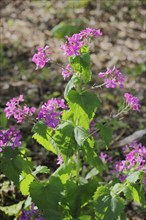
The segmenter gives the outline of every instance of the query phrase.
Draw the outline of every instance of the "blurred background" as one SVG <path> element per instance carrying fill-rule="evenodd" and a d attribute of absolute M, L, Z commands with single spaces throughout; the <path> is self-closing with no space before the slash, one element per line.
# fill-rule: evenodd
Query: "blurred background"
<path fill-rule="evenodd" d="M 38 106 L 43 102 L 53 97 L 63 97 L 63 92 L 67 81 L 64 81 L 61 74 L 61 70 L 56 64 L 50 64 L 42 70 L 35 70 L 35 66 L 31 60 L 33 55 L 36 51 L 37 46 L 42 46 L 49 45 L 52 52 L 51 58 L 59 64 L 65 66 L 68 62 L 67 58 L 64 56 L 60 47 L 64 40 L 64 36 L 76 33 L 87 27 L 98 28 L 102 30 L 103 36 L 94 40 L 91 44 L 91 55 L 93 78 L 91 85 L 97 80 L 97 75 L 100 71 L 105 70 L 107 66 L 111 67 L 115 65 L 126 77 L 125 89 L 121 90 L 109 90 L 105 89 L 99 92 L 104 101 L 104 106 L 101 115 L 109 115 L 113 109 L 117 110 L 124 92 L 129 92 L 136 96 L 140 99 L 141 109 L 140 113 L 131 112 L 130 115 L 126 115 L 122 122 L 120 120 L 115 130 L 115 139 L 118 135 L 122 139 L 132 134 L 137 131 L 146 129 L 146 45 L 146 20 L 146 0 L 53 0 L 1 0 L 0 4 L 1 10 L 1 48 L 0 65 L 1 69 L 0 74 L 0 111 L 1 127 L 5 128 L 10 126 L 13 122 L 7 122 L 2 112 L 6 103 L 10 98 L 19 96 L 20 94 L 24 94 L 26 103 L 31 106 Z M 22 131 L 24 134 L 24 147 L 27 146 L 29 152 L 37 164 L 45 165 L 49 165 L 54 169 L 56 168 L 52 161 L 56 159 L 34 143 L 29 135 L 31 128 L 23 127 Z M 4 205 L 8 205 L 14 202 L 10 202 L 11 194 L 9 198 L 3 200 Z M 140 136 L 142 143 L 146 145 L 146 136 Z M 19 192 L 14 199 L 19 201 Z"/>

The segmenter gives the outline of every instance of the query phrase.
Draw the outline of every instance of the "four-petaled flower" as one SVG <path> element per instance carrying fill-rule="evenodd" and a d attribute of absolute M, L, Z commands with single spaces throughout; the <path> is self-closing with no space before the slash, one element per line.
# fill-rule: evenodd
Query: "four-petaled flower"
<path fill-rule="evenodd" d="M 60 117 L 62 113 L 62 111 L 58 111 L 58 109 L 66 109 L 67 107 L 64 102 L 64 99 L 58 100 L 55 98 L 51 98 L 53 99 L 48 100 L 48 102 L 44 103 L 41 107 L 40 111 L 38 113 L 38 119 L 41 120 L 39 119 L 44 119 L 45 123 L 50 127 L 52 128 L 56 128 L 60 121 Z"/>
<path fill-rule="evenodd" d="M 4 110 L 5 114 L 6 112 L 6 117 L 9 119 L 12 115 L 17 121 L 17 123 L 21 123 L 24 120 L 31 116 L 35 113 L 36 109 L 35 107 L 27 107 L 26 105 L 22 106 L 19 104 L 24 101 L 23 95 L 21 95 L 17 98 L 13 98 L 8 102 L 6 104 L 6 108 Z"/>
<path fill-rule="evenodd" d="M 44 48 L 40 47 L 37 48 L 38 52 L 39 53 L 34 54 L 32 58 L 32 60 L 36 65 L 36 69 L 40 68 L 42 69 L 45 65 L 47 62 L 51 60 L 49 56 L 51 53 L 49 50 L 50 48 L 47 44 Z"/>
<path fill-rule="evenodd" d="M 120 88 L 123 88 L 124 77 L 120 71 L 120 70 L 115 67 L 115 66 L 111 69 L 112 68 L 106 68 L 108 69 L 104 72 L 100 72 L 98 75 L 99 77 L 104 79 L 106 89 L 107 88 L 115 88 L 119 85 Z"/>
<path fill-rule="evenodd" d="M 61 48 L 64 52 L 64 54 L 68 56 L 72 56 L 73 55 L 78 56 L 80 55 L 80 51 L 81 47 L 85 44 L 84 39 L 93 37 L 98 37 L 102 35 L 102 33 L 100 29 L 86 28 L 86 29 L 81 31 L 77 34 L 74 34 L 70 37 L 68 36 L 64 37 L 67 39 L 66 43 L 61 46 Z"/>
<path fill-rule="evenodd" d="M 62 75 L 64 79 L 64 80 L 69 77 L 72 73 L 71 74 L 72 69 L 69 63 L 65 68 L 62 68 Z"/>
<path fill-rule="evenodd" d="M 125 93 L 124 96 L 125 100 L 129 107 L 130 107 L 135 111 L 140 111 L 140 107 L 139 100 L 138 98 L 134 96 L 129 93 Z"/>
<path fill-rule="evenodd" d="M 0 152 L 4 151 L 3 150 L 3 146 L 4 148 L 9 146 L 13 149 L 20 146 L 21 144 L 21 137 L 20 132 L 21 131 L 17 130 L 16 129 L 13 125 L 10 129 L 4 130 L 0 130 Z"/>

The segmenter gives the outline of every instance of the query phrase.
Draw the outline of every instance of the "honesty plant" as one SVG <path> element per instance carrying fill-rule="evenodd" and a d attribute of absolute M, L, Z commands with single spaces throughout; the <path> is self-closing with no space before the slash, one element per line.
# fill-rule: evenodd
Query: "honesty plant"
<path fill-rule="evenodd" d="M 108 117 L 99 116 L 98 109 L 102 110 L 102 103 L 98 96 L 98 88 L 106 87 L 108 93 L 110 88 L 114 89 L 118 87 L 123 88 L 125 78 L 118 68 L 114 67 L 108 67 L 106 71 L 97 74 L 97 81 L 105 81 L 101 84 L 94 83 L 91 87 L 89 83 L 92 77 L 89 49 L 90 41 L 97 37 L 102 36 L 102 32 L 98 29 L 87 28 L 79 33 L 70 37 L 66 36 L 66 43 L 60 47 L 68 59 L 68 63 L 66 67 L 62 67 L 62 75 L 65 80 L 70 77 L 64 92 L 64 99 L 51 98 L 41 105 L 38 110 L 34 107 L 22 106 L 24 99 L 23 95 L 12 99 L 7 103 L 4 111 L 7 117 L 17 121 L 17 126 L 25 121 L 34 123 L 32 130 L 34 139 L 48 151 L 56 155 L 56 162 L 59 167 L 53 174 L 47 166 L 35 166 L 31 159 L 20 145 L 20 133 L 13 127 L 7 130 L 0 130 L 1 169 L 3 173 L 20 188 L 22 195 L 29 197 L 22 202 L 25 209 L 16 214 L 20 220 L 41 219 L 52 220 L 69 220 L 74 219 L 85 220 L 89 220 L 93 219 L 102 220 L 126 219 L 124 208 L 128 201 L 138 202 L 142 209 L 145 207 L 145 198 L 144 194 L 146 181 L 146 147 L 139 143 L 134 142 L 128 147 L 123 148 L 125 159 L 120 160 L 114 152 L 110 156 L 110 149 L 113 131 L 112 126 L 119 116 L 130 110 L 140 111 L 139 99 L 128 93 L 125 93 L 123 99 L 123 108 L 115 114 Z M 36 64 L 36 69 L 45 67 L 51 61 L 50 54 L 50 48 L 48 45 L 43 48 L 39 46 L 38 51 L 31 60 Z M 42 180 L 38 177 L 38 173 L 49 173 L 49 178 Z M 100 142 L 105 148 L 101 152 Z"/>

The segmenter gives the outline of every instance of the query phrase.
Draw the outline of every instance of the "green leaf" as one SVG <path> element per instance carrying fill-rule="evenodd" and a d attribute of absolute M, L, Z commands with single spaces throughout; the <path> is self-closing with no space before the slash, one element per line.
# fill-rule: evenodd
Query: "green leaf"
<path fill-rule="evenodd" d="M 76 175 L 76 163 L 72 160 L 70 159 L 66 162 L 68 163 L 63 163 L 53 174 L 53 176 L 58 176 L 61 180 L 63 184 L 71 177 L 77 176 Z"/>
<path fill-rule="evenodd" d="M 98 181 L 95 177 L 94 179 L 87 183 L 82 185 L 78 185 L 78 184 L 71 181 L 67 181 L 66 185 L 65 183 L 65 188 L 64 197 L 62 203 L 65 207 L 66 203 L 69 209 L 69 212 L 71 215 L 73 219 L 79 219 L 79 217 L 85 208 L 86 210 L 86 212 L 84 213 L 88 214 L 88 211 L 87 204 L 90 202 L 95 190 L 96 189 L 98 184 Z"/>
<path fill-rule="evenodd" d="M 83 215 L 79 217 L 79 220 L 91 220 L 91 216 L 89 215 Z"/>
<path fill-rule="evenodd" d="M 64 205 L 64 207 L 67 203 L 67 207 L 68 205 L 70 215 L 75 218 L 79 215 L 80 207 L 80 200 L 78 192 L 78 188 L 77 184 L 71 181 L 67 181 L 66 185 L 65 183 L 65 188 L 64 197 L 62 202 Z"/>
<path fill-rule="evenodd" d="M 51 128 L 50 128 L 45 124 L 41 121 L 38 122 L 38 124 L 37 122 L 33 128 L 33 132 L 35 132 L 35 134 L 33 136 L 34 139 L 46 149 L 56 154 L 57 154 L 55 147 L 54 146 L 56 145 L 53 145 L 52 132 L 53 132 Z"/>
<path fill-rule="evenodd" d="M 117 217 L 123 212 L 124 208 L 124 200 L 121 198 L 117 196 L 118 197 L 112 197 L 111 200 L 111 210 L 115 219 Z"/>
<path fill-rule="evenodd" d="M 125 189 L 124 192 L 124 196 L 125 194 L 126 199 L 131 201 L 131 200 L 136 202 L 139 203 L 144 204 L 145 199 L 144 196 L 143 189 L 140 188 L 139 185 L 133 184 L 134 183 L 130 184 L 130 182 Z"/>
<path fill-rule="evenodd" d="M 80 50 L 80 56 L 74 56 L 70 57 L 70 64 L 73 69 L 74 70 L 78 72 L 81 76 L 86 84 L 91 80 L 92 72 L 91 73 L 90 61 L 90 57 L 88 49 L 88 46 L 83 46 Z"/>
<path fill-rule="evenodd" d="M 110 194 L 110 190 L 106 187 L 108 186 L 101 186 L 99 187 L 98 187 L 93 197 L 95 202 L 96 216 L 98 219 L 103 220 L 115 219 L 119 216 L 120 216 L 124 209 L 124 200 L 118 196 L 114 197 L 113 198 Z"/>
<path fill-rule="evenodd" d="M 104 165 L 101 160 L 98 156 L 97 153 L 96 153 L 91 145 L 91 142 L 89 145 L 89 138 L 88 141 L 84 142 L 84 144 L 82 148 L 82 151 L 85 161 L 87 161 L 91 167 L 95 167 L 98 171 L 102 172 L 103 168 L 104 170 Z"/>
<path fill-rule="evenodd" d="M 5 113 L 1 112 L 0 113 L 0 128 L 5 129 L 7 126 L 8 119 L 6 118 Z"/>
<path fill-rule="evenodd" d="M 35 171 L 33 171 L 33 175 L 37 175 L 39 173 L 49 173 L 49 170 L 47 166 L 39 166 L 41 165 L 37 166 Z"/>
<path fill-rule="evenodd" d="M 67 97 L 70 90 L 75 87 L 76 84 L 78 83 L 79 79 L 77 76 L 73 75 L 69 82 L 67 84 L 65 88 L 64 95 L 65 99 Z"/>
<path fill-rule="evenodd" d="M 29 195 L 29 187 L 32 182 L 33 182 L 34 178 L 31 174 L 27 174 L 23 179 L 22 181 L 21 179 L 20 186 L 20 190 L 22 194 L 22 195 L 27 196 L 25 195 Z"/>
<path fill-rule="evenodd" d="M 74 153 L 76 149 L 77 145 L 77 144 L 74 137 L 74 127 L 72 123 L 72 122 L 67 121 L 67 122 L 62 123 L 64 124 L 59 125 L 57 130 L 56 130 L 54 135 L 53 138 L 56 144 L 56 145 L 60 152 L 68 157 L 72 156 Z"/>
<path fill-rule="evenodd" d="M 70 21 L 67 23 L 63 21 L 64 22 L 61 22 L 52 29 L 51 32 L 54 36 L 60 38 L 64 38 L 67 34 L 67 36 L 71 36 L 71 35 L 80 31 L 81 29 L 80 25 L 78 24 L 84 23 L 80 20 L 77 21 L 79 22 L 71 21 Z"/>
<path fill-rule="evenodd" d="M 65 110 L 67 111 L 63 111 L 62 115 L 62 119 L 63 121 L 67 121 L 68 120 L 73 122 L 74 121 L 73 117 L 74 119 L 74 113 L 69 110 Z"/>
<path fill-rule="evenodd" d="M 30 188 L 30 195 L 32 199 L 32 200 L 37 206 L 42 213 L 44 213 L 43 216 L 46 220 L 62 220 L 62 213 L 60 213 L 60 208 L 59 210 L 60 205 L 59 204 L 61 201 L 63 196 L 62 194 L 64 187 L 63 189 L 63 185 L 58 177 L 56 177 L 52 176 L 49 180 L 49 182 L 45 184 L 46 183 L 33 182 L 31 183 Z"/>
<path fill-rule="evenodd" d="M 96 190 L 93 197 L 94 201 L 98 200 L 101 196 L 106 195 L 110 192 L 109 191 L 106 186 L 99 186 Z"/>
<path fill-rule="evenodd" d="M 127 180 L 131 183 L 135 183 L 139 178 L 140 176 L 140 172 L 141 174 L 140 170 L 138 171 L 137 171 L 129 175 L 126 179 Z"/>
<path fill-rule="evenodd" d="M 106 124 L 103 125 L 102 123 L 98 123 L 97 126 L 100 130 L 100 134 L 103 140 L 107 146 L 109 146 L 112 139 L 112 127 Z"/>
<path fill-rule="evenodd" d="M 96 175 L 99 174 L 99 170 L 95 169 L 97 168 L 92 168 L 88 173 L 86 176 L 86 179 L 90 179 Z"/>
<path fill-rule="evenodd" d="M 86 130 L 80 126 L 78 126 L 74 128 L 74 131 L 75 139 L 79 146 L 81 146 L 86 139 L 88 139 L 89 133 L 86 131 L 88 130 Z"/>
<path fill-rule="evenodd" d="M 17 150 L 15 154 L 14 152 L 16 151 L 10 148 L 5 151 L 4 152 L 3 157 L 1 159 L 1 169 L 4 174 L 12 181 L 18 186 L 19 186 L 19 178 L 22 171 L 28 174 L 32 172 L 32 168 L 33 168 L 32 162 L 27 159 L 25 159 L 17 153 L 19 152 Z M 12 152 L 11 156 L 10 157 L 10 152 Z"/>
<path fill-rule="evenodd" d="M 3 157 L 9 159 L 10 159 L 14 158 L 20 154 L 19 150 L 17 148 L 14 150 L 10 147 L 8 147 L 4 149 L 3 153 Z"/>
<path fill-rule="evenodd" d="M 116 183 L 113 187 L 111 193 L 113 193 L 113 195 L 118 194 L 122 192 L 124 192 L 124 191 L 126 187 L 126 185 L 121 183 Z"/>
<path fill-rule="evenodd" d="M 79 188 L 79 192 L 81 203 L 81 207 L 86 206 L 89 201 L 91 201 L 92 196 L 93 196 L 95 191 L 96 191 L 98 184 L 99 186 L 99 182 L 98 178 L 95 177 L 91 179 L 90 178 L 89 182 L 83 185 L 80 185 Z"/>
<path fill-rule="evenodd" d="M 73 121 L 75 125 L 81 126 L 85 128 L 85 129 L 89 129 L 90 122 L 93 118 L 96 110 L 100 105 L 100 101 L 99 100 L 95 94 L 89 92 L 85 92 L 81 94 L 80 95 L 77 91 L 71 90 L 68 95 L 68 104 L 71 112 L 73 116 Z"/>

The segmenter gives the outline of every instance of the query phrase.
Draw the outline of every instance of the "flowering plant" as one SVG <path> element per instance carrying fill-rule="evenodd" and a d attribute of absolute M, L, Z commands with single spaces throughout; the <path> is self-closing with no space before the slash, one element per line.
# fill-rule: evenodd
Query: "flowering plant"
<path fill-rule="evenodd" d="M 124 212 L 126 201 L 134 201 L 140 203 L 142 207 L 145 207 L 145 201 L 144 194 L 146 179 L 146 148 L 139 143 L 134 143 L 128 147 L 124 147 L 125 160 L 118 161 L 111 167 L 114 163 L 111 156 L 105 152 L 101 152 L 96 140 L 100 138 L 107 150 L 109 148 L 112 140 L 112 119 L 116 120 L 118 116 L 131 110 L 140 111 L 139 99 L 130 94 L 125 92 L 124 99 L 124 108 L 115 115 L 111 115 L 107 121 L 100 119 L 96 123 L 97 110 L 102 108 L 102 103 L 98 96 L 94 91 L 103 87 L 115 89 L 118 85 L 121 89 L 124 85 L 124 76 L 115 66 L 112 68 L 108 67 L 106 71 L 98 74 L 99 79 L 105 81 L 101 84 L 95 84 L 91 87 L 89 86 L 92 76 L 90 63 L 89 42 L 96 37 L 102 36 L 102 32 L 98 29 L 87 28 L 79 33 L 70 37 L 66 36 L 66 43 L 60 47 L 68 58 L 68 63 L 66 67 L 62 67 L 62 75 L 65 80 L 70 77 L 70 79 L 66 86 L 64 94 L 64 99 L 59 99 L 53 98 L 45 102 L 38 110 L 34 107 L 22 106 L 19 104 L 24 101 L 23 95 L 12 99 L 7 103 L 4 111 L 6 114 L 7 118 L 13 117 L 19 123 L 31 119 L 35 121 L 33 128 L 33 138 L 48 151 L 54 153 L 58 158 L 57 160 L 58 168 L 54 173 L 50 173 L 48 179 L 41 181 L 37 176 L 38 173 L 49 173 L 48 167 L 42 166 L 36 167 L 24 151 L 21 150 L 20 143 L 20 132 L 13 127 L 6 131 L 0 130 L 1 168 L 3 173 L 19 187 L 22 194 L 31 198 L 32 203 L 31 210 L 23 210 L 19 217 L 20 220 L 39 219 L 53 220 L 88 219 L 106 220 L 111 219 L 126 219 Z M 36 69 L 44 67 L 47 63 L 51 61 L 49 45 L 44 48 L 39 47 L 38 52 L 33 56 L 32 60 L 36 65 Z M 111 177 L 107 179 L 103 177 L 103 172 L 111 173 Z"/>

